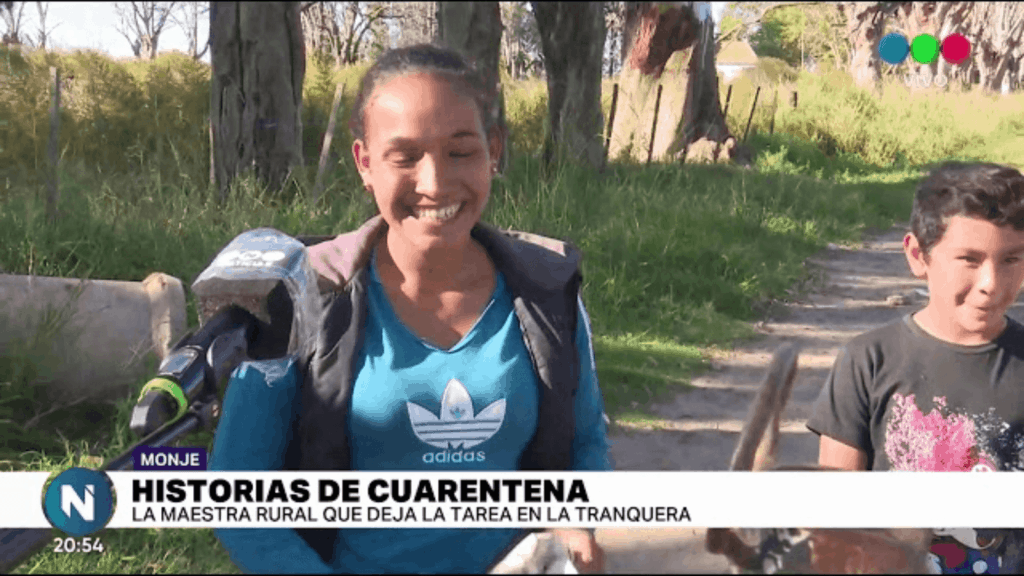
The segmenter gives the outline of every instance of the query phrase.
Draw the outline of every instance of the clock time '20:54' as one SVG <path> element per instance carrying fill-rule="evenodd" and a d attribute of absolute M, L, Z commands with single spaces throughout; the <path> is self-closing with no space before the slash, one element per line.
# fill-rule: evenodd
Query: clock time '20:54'
<path fill-rule="evenodd" d="M 104 546 L 99 538 L 92 537 L 74 538 L 69 536 L 64 538 L 54 538 L 54 553 L 104 553 Z"/>

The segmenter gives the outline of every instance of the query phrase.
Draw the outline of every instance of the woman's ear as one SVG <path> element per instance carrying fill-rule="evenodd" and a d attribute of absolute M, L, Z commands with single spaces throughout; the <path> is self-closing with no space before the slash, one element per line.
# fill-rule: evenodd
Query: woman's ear
<path fill-rule="evenodd" d="M 503 143 L 505 140 L 501 128 L 495 128 L 488 140 L 488 149 L 491 162 L 491 165 L 497 167 L 500 163 L 503 150 Z"/>
<path fill-rule="evenodd" d="M 352 145 L 352 153 L 357 169 L 365 184 L 368 184 L 369 172 L 369 158 L 368 151 L 363 141 L 357 138 Z"/>
<path fill-rule="evenodd" d="M 918 278 L 926 278 L 927 274 L 927 263 L 925 254 L 916 237 L 913 233 L 907 233 L 903 240 L 903 244 L 904 252 L 913 275 Z"/>

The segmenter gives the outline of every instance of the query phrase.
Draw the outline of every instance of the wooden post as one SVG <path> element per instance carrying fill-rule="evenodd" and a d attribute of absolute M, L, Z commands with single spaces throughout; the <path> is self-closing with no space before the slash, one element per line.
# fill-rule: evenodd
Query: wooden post
<path fill-rule="evenodd" d="M 653 121 L 652 122 L 652 131 L 649 144 L 647 163 L 649 165 L 652 159 L 653 149 L 656 131 L 656 126 L 658 117 L 663 86 L 659 84 L 656 98 Z"/>
<path fill-rule="evenodd" d="M 774 94 L 773 101 L 772 114 L 770 122 L 770 135 L 773 135 L 774 131 L 775 117 L 777 112 L 778 90 L 776 89 Z"/>
<path fill-rule="evenodd" d="M 752 106 L 750 113 L 748 117 L 748 121 L 744 132 L 743 143 L 745 143 L 747 138 L 750 126 L 752 119 L 754 113 L 761 88 L 759 85 L 755 93 L 755 97 L 753 101 Z"/>
<path fill-rule="evenodd" d="M 322 145 L 316 178 L 314 186 L 312 202 L 315 205 L 319 198 L 322 189 L 323 177 L 327 162 L 336 122 L 336 117 L 339 106 L 344 94 L 345 87 L 343 83 L 339 83 L 337 86 L 327 128 Z"/>
<path fill-rule="evenodd" d="M 723 118 L 727 118 L 728 112 L 733 86 L 730 84 L 727 91 L 727 96 L 723 113 Z"/>
<path fill-rule="evenodd" d="M 613 92 L 605 144 L 604 156 L 602 166 L 606 166 L 610 147 L 610 140 L 612 133 L 612 129 L 614 121 L 617 103 L 618 91 L 619 86 L 617 82 L 613 86 Z"/>
<path fill-rule="evenodd" d="M 208 126 L 210 150 L 209 175 L 209 182 L 211 187 L 216 186 L 215 165 L 214 159 L 215 155 L 214 152 L 215 148 L 214 137 L 214 132 L 212 124 L 212 114 L 208 119 Z"/>
<path fill-rule="evenodd" d="M 46 207 L 48 219 L 52 224 L 58 218 L 59 188 L 59 120 L 60 98 L 60 78 L 58 68 L 50 67 L 51 88 L 52 98 L 50 112 L 50 130 L 47 154 L 48 160 L 48 175 L 46 179 L 48 187 Z"/>
<path fill-rule="evenodd" d="M 798 104 L 798 93 L 795 89 L 792 93 L 792 104 L 793 108 L 797 108 Z"/>

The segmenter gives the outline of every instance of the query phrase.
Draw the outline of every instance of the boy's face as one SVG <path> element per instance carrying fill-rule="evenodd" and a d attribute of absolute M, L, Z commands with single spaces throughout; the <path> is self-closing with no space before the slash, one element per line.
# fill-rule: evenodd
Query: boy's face
<path fill-rule="evenodd" d="M 940 241 L 933 246 L 928 257 L 924 256 L 914 234 L 908 234 L 904 239 L 905 253 L 914 275 L 927 280 L 930 297 L 928 305 L 915 317 L 924 328 L 939 338 L 958 344 L 977 345 L 994 340 L 1005 327 L 1004 313 L 1015 300 L 1024 280 L 1024 231 L 1017 231 L 1008 226 L 1000 227 L 984 219 L 965 216 L 955 216 L 948 219 L 946 230 Z"/>

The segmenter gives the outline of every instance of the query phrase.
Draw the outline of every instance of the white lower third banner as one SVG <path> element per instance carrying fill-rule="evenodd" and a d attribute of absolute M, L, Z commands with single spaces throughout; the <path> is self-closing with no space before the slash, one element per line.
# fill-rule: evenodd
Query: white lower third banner
<path fill-rule="evenodd" d="M 0 528 L 60 528 L 61 519 L 110 528 L 204 528 L 421 527 L 444 528 L 497 527 L 507 528 L 596 527 L 805 527 L 809 528 L 966 527 L 1007 528 L 1024 526 L 1024 498 L 1019 497 L 1024 475 L 1009 473 L 969 474 L 957 472 L 590 472 L 578 473 L 492 472 L 483 473 L 367 472 L 120 472 L 100 473 L 88 471 L 86 475 L 43 490 L 48 472 L 0 472 Z M 988 506 L 961 506 L 967 494 L 989 494 Z"/>

